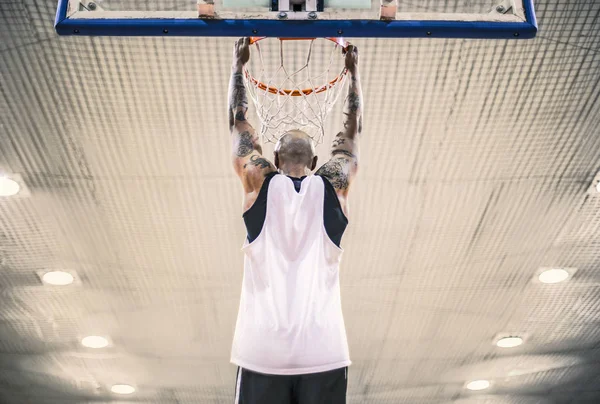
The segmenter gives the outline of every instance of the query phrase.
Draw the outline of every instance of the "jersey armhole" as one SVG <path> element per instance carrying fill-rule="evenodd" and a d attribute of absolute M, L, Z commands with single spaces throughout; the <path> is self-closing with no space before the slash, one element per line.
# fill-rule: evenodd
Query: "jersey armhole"
<path fill-rule="evenodd" d="M 332 195 L 332 198 L 337 207 L 340 209 L 340 212 L 347 225 L 349 223 L 348 219 L 343 210 L 335 189 L 328 179 L 327 177 L 321 175 L 317 175 L 322 178 L 326 188 L 329 190 Z"/>
<path fill-rule="evenodd" d="M 267 210 L 268 189 L 271 180 L 278 172 L 273 172 L 266 175 L 258 195 L 252 206 L 242 214 L 246 229 L 246 243 L 253 244 L 261 235 L 266 222 Z"/>
<path fill-rule="evenodd" d="M 341 240 L 348 225 L 348 219 L 344 213 L 341 204 L 333 186 L 325 176 L 318 175 L 322 179 L 324 186 L 323 215 L 323 227 L 324 235 L 335 249 L 342 252 L 344 251 L 341 245 Z"/>
<path fill-rule="evenodd" d="M 246 217 L 248 213 L 252 211 L 260 204 L 256 203 L 259 202 L 263 199 L 266 199 L 266 195 L 270 181 L 278 172 L 275 171 L 267 174 L 264 180 L 258 195 L 256 199 L 250 208 L 245 211 L 242 215 L 242 217 Z"/>

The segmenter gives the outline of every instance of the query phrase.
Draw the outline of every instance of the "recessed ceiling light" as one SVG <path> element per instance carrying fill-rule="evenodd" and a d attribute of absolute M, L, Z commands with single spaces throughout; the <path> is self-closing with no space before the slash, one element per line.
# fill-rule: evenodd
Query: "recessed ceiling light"
<path fill-rule="evenodd" d="M 506 337 L 499 339 L 496 343 L 497 346 L 503 348 L 511 348 L 519 346 L 523 344 L 523 339 L 520 337 Z"/>
<path fill-rule="evenodd" d="M 600 180 L 596 185 L 596 191 L 600 193 Z"/>
<path fill-rule="evenodd" d="M 490 387 L 490 382 L 487 380 L 476 380 L 468 383 L 466 386 L 467 389 L 475 391 L 482 390 L 486 389 Z"/>
<path fill-rule="evenodd" d="M 111 387 L 111 391 L 116 394 L 120 394 L 125 395 L 131 394 L 135 392 L 135 388 L 129 385 L 121 384 L 117 384 L 119 385 L 114 385 Z"/>
<path fill-rule="evenodd" d="M 569 272 L 564 269 L 558 268 L 552 268 L 546 270 L 539 274 L 538 278 L 540 282 L 549 284 L 558 283 L 564 281 L 569 278 Z"/>
<path fill-rule="evenodd" d="M 6 177 L 1 176 L 3 177 L 0 177 L 0 196 L 13 196 L 15 195 L 19 192 L 20 188 L 19 184 L 15 181 Z"/>
<path fill-rule="evenodd" d="M 91 348 L 96 348 L 96 349 L 108 347 L 109 343 L 108 339 L 105 338 L 100 336 L 88 336 L 84 338 L 83 338 L 81 342 L 84 346 Z"/>
<path fill-rule="evenodd" d="M 69 273 L 61 271 L 52 271 L 44 274 L 42 279 L 46 283 L 57 286 L 64 286 L 72 284 L 74 280 L 74 276 Z"/>

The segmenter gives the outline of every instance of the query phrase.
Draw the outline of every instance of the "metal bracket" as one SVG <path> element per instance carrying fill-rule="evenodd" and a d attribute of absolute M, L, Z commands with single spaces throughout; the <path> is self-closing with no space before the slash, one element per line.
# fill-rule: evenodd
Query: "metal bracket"
<path fill-rule="evenodd" d="M 92 0 L 79 0 L 77 4 L 77 11 L 104 11 L 104 10 L 96 1 Z"/>
<path fill-rule="evenodd" d="M 520 18 L 525 22 L 527 21 L 524 8 L 522 6 L 522 2 L 514 0 L 502 0 L 495 6 L 494 6 L 490 12 L 490 14 L 500 14 L 502 15 L 507 14 L 511 14 Z"/>
<path fill-rule="evenodd" d="M 492 11 L 492 13 L 495 13 L 506 14 L 513 9 L 514 2 L 511 0 L 503 0 L 498 4 L 496 5 Z"/>
<path fill-rule="evenodd" d="M 278 12 L 277 17 L 280 20 L 292 19 L 297 20 L 301 20 L 305 19 L 314 20 L 318 18 L 318 12 L 324 11 L 324 0 L 273 0 L 271 4 L 271 11 L 275 11 Z"/>
<path fill-rule="evenodd" d="M 380 15 L 380 20 L 387 21 L 391 21 L 396 19 L 397 7 L 397 0 L 381 0 Z"/>
<path fill-rule="evenodd" d="M 197 3 L 198 13 L 198 17 L 204 19 L 210 19 L 215 18 L 215 15 L 214 0 L 198 0 Z"/>
<path fill-rule="evenodd" d="M 323 11 L 323 0 L 277 0 L 273 2 L 271 11 L 292 12 L 312 12 Z"/>

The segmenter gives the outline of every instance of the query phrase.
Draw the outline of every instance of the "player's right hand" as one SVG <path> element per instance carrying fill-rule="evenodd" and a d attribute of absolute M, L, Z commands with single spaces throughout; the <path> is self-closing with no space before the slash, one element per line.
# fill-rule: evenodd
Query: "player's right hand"
<path fill-rule="evenodd" d="M 352 74 L 356 73 L 358 66 L 358 48 L 350 43 L 346 49 L 345 56 L 345 66 L 348 70 Z"/>
<path fill-rule="evenodd" d="M 237 40 L 234 45 L 233 56 L 233 61 L 234 65 L 241 66 L 245 65 L 249 61 L 250 55 L 250 48 L 249 50 L 250 42 L 250 37 L 244 37 Z"/>

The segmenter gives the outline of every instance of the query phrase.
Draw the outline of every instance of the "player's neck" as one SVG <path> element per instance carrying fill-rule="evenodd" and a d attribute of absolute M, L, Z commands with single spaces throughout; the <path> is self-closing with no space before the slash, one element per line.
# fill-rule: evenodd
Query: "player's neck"
<path fill-rule="evenodd" d="M 304 166 L 284 166 L 279 168 L 279 173 L 292 177 L 296 178 L 300 178 L 304 176 L 308 175 L 308 169 Z"/>

